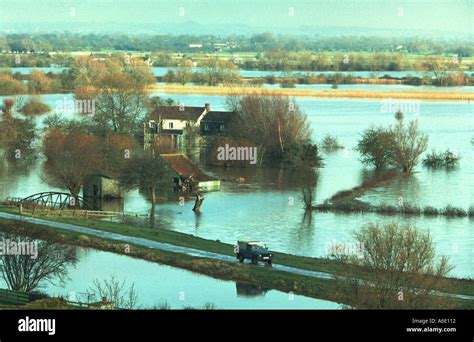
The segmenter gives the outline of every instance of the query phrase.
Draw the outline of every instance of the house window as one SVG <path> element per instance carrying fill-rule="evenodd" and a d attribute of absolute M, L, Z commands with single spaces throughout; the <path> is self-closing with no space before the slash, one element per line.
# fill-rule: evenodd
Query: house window
<path fill-rule="evenodd" d="M 204 129 L 205 131 L 209 131 L 210 129 L 210 128 L 209 124 L 205 123 L 204 125 Z"/>
<path fill-rule="evenodd" d="M 168 127 L 169 125 L 169 129 L 173 129 L 173 122 L 169 122 Z"/>
<path fill-rule="evenodd" d="M 155 121 L 154 120 L 150 120 L 149 123 L 150 132 L 153 133 L 157 133 L 157 125 Z"/>

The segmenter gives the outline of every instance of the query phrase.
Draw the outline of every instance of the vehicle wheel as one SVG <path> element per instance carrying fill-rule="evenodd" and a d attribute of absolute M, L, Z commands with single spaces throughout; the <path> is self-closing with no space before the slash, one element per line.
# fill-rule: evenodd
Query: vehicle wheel
<path fill-rule="evenodd" d="M 258 264 L 258 258 L 257 257 L 253 257 L 252 259 L 252 263 L 254 264 Z"/>
<path fill-rule="evenodd" d="M 244 256 L 243 255 L 239 255 L 238 258 L 239 262 L 242 263 L 244 262 Z"/>

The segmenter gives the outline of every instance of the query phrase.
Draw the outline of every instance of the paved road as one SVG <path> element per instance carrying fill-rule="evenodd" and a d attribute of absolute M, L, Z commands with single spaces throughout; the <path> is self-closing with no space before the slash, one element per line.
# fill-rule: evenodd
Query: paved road
<path fill-rule="evenodd" d="M 53 228 L 61 229 L 84 234 L 91 235 L 124 243 L 125 244 L 132 244 L 149 248 L 154 249 L 171 252 L 180 253 L 192 256 L 201 257 L 231 262 L 238 262 L 235 257 L 191 248 L 179 246 L 147 239 L 119 234 L 71 224 L 51 221 L 32 217 L 0 212 L 0 218 L 3 218 L 18 221 L 22 221 L 40 225 L 44 225 Z M 322 279 L 334 279 L 333 275 L 329 273 L 306 270 L 277 264 L 273 264 L 272 269 L 283 271 L 295 274 L 314 277 Z M 474 300 L 474 296 L 461 295 L 440 293 L 440 294 L 463 299 Z"/>
<path fill-rule="evenodd" d="M 179 246 L 147 239 L 98 230 L 91 228 L 65 223 L 50 221 L 32 217 L 0 212 L 0 217 L 12 220 L 21 221 L 47 226 L 53 228 L 61 229 L 84 234 L 91 235 L 124 243 L 125 244 L 132 244 L 153 249 L 185 254 L 192 256 L 201 257 L 225 261 L 232 262 L 238 262 L 234 256 L 230 256 L 196 249 L 192 248 Z M 315 277 L 325 279 L 330 279 L 335 278 L 331 274 L 323 272 L 311 271 L 281 265 L 273 264 L 273 269 L 279 270 L 296 274 Z"/>

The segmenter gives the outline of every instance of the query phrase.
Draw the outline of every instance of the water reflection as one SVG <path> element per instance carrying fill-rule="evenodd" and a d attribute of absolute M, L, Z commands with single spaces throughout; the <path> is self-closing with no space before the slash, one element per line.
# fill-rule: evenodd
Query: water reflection
<path fill-rule="evenodd" d="M 25 179 L 29 179 L 36 171 L 38 167 L 37 159 L 32 158 L 13 160 L 4 159 L 0 159 L 0 199 L 4 199 L 10 197 L 25 197 L 34 193 L 34 186 L 28 193 L 27 184 L 25 184 Z M 40 177 L 36 174 L 36 180 Z"/>
<path fill-rule="evenodd" d="M 291 235 L 292 243 L 295 247 L 294 254 L 300 254 L 300 251 L 308 250 L 311 246 L 312 242 L 315 238 L 315 232 L 316 228 L 314 224 L 313 217 L 318 214 L 311 211 L 303 211 L 301 221 L 294 227 Z"/>
<path fill-rule="evenodd" d="M 89 197 L 85 197 L 84 200 L 84 204 L 89 208 L 93 210 L 109 211 L 118 212 L 123 212 L 124 210 L 124 199 L 111 199 L 101 198 Z"/>
<path fill-rule="evenodd" d="M 63 286 L 49 286 L 44 289 L 49 295 L 59 295 L 67 297 L 71 294 L 80 294 L 86 292 L 95 279 L 108 279 L 113 275 L 120 280 L 126 280 L 127 284 L 134 283 L 138 294 L 139 308 L 148 308 L 158 306 L 165 301 L 173 309 L 181 309 L 185 307 L 201 307 L 206 303 L 212 303 L 219 309 L 339 309 L 339 304 L 331 302 L 297 295 L 291 295 L 275 290 L 258 289 L 252 288 L 247 285 L 236 284 L 232 281 L 224 281 L 188 271 L 121 255 L 101 251 L 91 250 L 86 254 L 84 249 L 79 249 L 79 260 L 74 269 L 70 271 L 70 280 Z M 260 291 L 263 295 L 256 295 Z"/>
<path fill-rule="evenodd" d="M 422 194 L 423 194 L 419 180 L 420 174 L 416 172 L 415 173 L 400 175 L 400 176 L 383 183 L 371 189 L 366 193 L 362 195 L 360 199 L 374 205 L 380 204 L 397 205 L 409 204 L 416 205 L 423 200 Z M 368 175 L 363 179 L 370 180 L 370 177 L 376 175 L 372 172 L 369 171 L 364 175 Z"/>
<path fill-rule="evenodd" d="M 200 221 L 202 213 L 199 211 L 194 211 L 195 217 L 196 218 L 195 225 L 195 229 L 199 229 L 200 225 Z"/>
<path fill-rule="evenodd" d="M 250 297 L 263 296 L 270 290 L 250 283 L 242 282 L 238 282 L 237 280 L 236 285 L 237 296 Z"/>

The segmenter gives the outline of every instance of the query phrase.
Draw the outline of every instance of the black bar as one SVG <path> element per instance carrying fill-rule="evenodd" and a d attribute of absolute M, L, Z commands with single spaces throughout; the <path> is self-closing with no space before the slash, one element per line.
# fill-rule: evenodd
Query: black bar
<path fill-rule="evenodd" d="M 195 340 L 199 336 L 221 340 L 246 336 L 250 339 L 291 338 L 291 341 L 297 340 L 296 336 L 307 336 L 303 339 L 310 341 L 339 341 L 343 338 L 352 341 L 376 340 L 381 341 L 474 341 L 474 320 L 473 311 L 410 311 L 360 311 L 352 310 L 330 311 L 320 310 L 316 311 L 304 310 L 298 311 L 232 310 L 164 310 L 160 311 L 146 310 L 127 311 L 123 310 L 76 310 L 54 311 L 0 310 L 0 342 L 41 340 L 54 341 L 76 340 L 81 339 L 95 341 L 102 339 L 108 341 L 115 339 L 119 341 L 129 337 L 134 341 L 140 336 L 144 338 L 149 335 L 152 340 L 173 339 L 181 339 L 187 336 Z M 55 335 L 50 335 L 46 332 L 18 332 L 19 320 L 28 317 L 32 319 L 55 319 Z M 456 331 L 435 331 L 408 332 L 406 328 L 417 328 L 426 329 L 441 328 L 456 329 Z"/>

